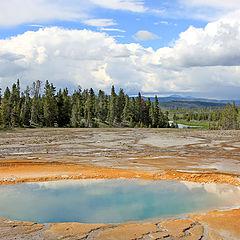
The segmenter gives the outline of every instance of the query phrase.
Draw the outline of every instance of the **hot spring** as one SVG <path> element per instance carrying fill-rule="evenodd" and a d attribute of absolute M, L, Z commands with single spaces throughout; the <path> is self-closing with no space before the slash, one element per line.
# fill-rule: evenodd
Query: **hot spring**
<path fill-rule="evenodd" d="M 152 218 L 168 216 L 174 216 L 183 214 L 222 208 L 229 207 L 240 206 L 240 188 L 225 184 L 217 184 L 213 183 L 205 184 L 174 181 L 157 181 L 117 179 L 111 180 L 95 179 L 85 180 L 68 180 L 51 182 L 27 183 L 0 186 L 0 217 L 10 219 L 42 223 L 51 222 L 70 222 L 93 223 L 117 223 L 142 220 Z"/>

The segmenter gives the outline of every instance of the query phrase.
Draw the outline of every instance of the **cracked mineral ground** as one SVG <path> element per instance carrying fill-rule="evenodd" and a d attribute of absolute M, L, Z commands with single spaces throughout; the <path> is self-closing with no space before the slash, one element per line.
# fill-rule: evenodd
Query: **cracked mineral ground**
<path fill-rule="evenodd" d="M 0 184 L 12 184 L 26 182 L 34 182 L 53 181 L 65 179 L 112 179 L 116 178 L 161 180 L 172 180 L 207 183 L 225 183 L 240 187 L 240 131 L 215 131 L 172 129 L 72 129 L 31 129 L 0 132 Z M 116 239 L 120 240 L 141 239 L 183 239 L 202 240 L 240 239 L 240 208 L 198 213 L 194 213 L 173 218 L 155 219 L 148 221 L 132 222 L 117 224 L 105 224 L 101 223 L 95 224 L 73 223 L 47 223 L 41 224 L 5 219 L 0 219 L 0 239 L 9 240 L 15 239 L 38 240 L 43 239 L 50 240 L 60 239 L 65 240 L 88 239 Z"/>

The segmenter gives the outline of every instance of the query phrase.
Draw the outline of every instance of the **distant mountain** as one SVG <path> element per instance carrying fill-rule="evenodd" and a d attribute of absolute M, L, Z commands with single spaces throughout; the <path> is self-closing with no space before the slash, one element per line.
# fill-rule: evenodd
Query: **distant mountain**
<path fill-rule="evenodd" d="M 193 99 L 195 98 L 191 96 L 187 96 L 184 98 Z"/>
<path fill-rule="evenodd" d="M 222 107 L 226 106 L 227 102 L 232 104 L 234 100 L 221 100 L 202 98 L 197 98 L 189 96 L 185 97 L 178 95 L 171 95 L 167 97 L 158 97 L 159 105 L 161 108 L 166 109 L 190 109 L 194 108 L 213 107 Z M 236 100 L 235 102 L 236 106 L 240 106 L 240 100 Z M 150 97 L 150 100 L 153 101 L 155 100 L 155 97 Z M 143 99 L 147 100 L 148 98 L 143 96 Z"/>
<path fill-rule="evenodd" d="M 230 103 L 232 104 L 234 100 L 219 100 L 215 99 L 201 98 L 197 98 L 189 96 L 185 97 L 178 95 L 171 95 L 167 97 L 158 97 L 158 101 L 161 102 L 179 101 L 181 101 L 188 102 L 186 101 L 195 102 L 201 102 L 218 103 L 225 104 Z M 235 104 L 238 106 L 240 106 L 240 100 L 235 100 Z M 154 97 L 150 97 L 150 100 L 153 101 L 156 99 Z M 146 97 L 142 97 L 147 100 L 148 98 Z"/>
<path fill-rule="evenodd" d="M 214 103 L 210 102 L 192 101 L 168 101 L 159 101 L 159 104 L 160 108 L 165 109 L 183 109 L 187 110 L 188 109 L 199 108 L 214 107 L 212 108 L 220 107 L 224 107 L 227 105 L 224 103 Z"/>
<path fill-rule="evenodd" d="M 182 96 L 174 94 L 175 95 L 171 95 L 168 97 L 175 98 L 182 98 Z"/>

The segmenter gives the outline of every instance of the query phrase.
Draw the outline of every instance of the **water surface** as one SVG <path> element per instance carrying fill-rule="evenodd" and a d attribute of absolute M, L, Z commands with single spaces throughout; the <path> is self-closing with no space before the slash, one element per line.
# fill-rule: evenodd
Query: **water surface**
<path fill-rule="evenodd" d="M 235 206 L 240 205 L 240 189 L 226 184 L 205 184 L 171 181 L 121 180 L 123 179 L 107 180 L 73 180 L 38 183 L 28 183 L 0 186 L 0 217 L 19 220 L 30 221 L 41 223 L 48 222 L 67 222 L 100 223 L 116 223 L 139 220 L 170 215 L 177 215 L 185 213 L 203 210 L 215 209 L 221 207 Z"/>
<path fill-rule="evenodd" d="M 179 129 L 193 128 L 201 128 L 201 126 L 194 126 L 183 124 L 177 123 L 179 124 L 177 124 Z M 171 126 L 173 122 L 174 121 L 168 121 Z"/>

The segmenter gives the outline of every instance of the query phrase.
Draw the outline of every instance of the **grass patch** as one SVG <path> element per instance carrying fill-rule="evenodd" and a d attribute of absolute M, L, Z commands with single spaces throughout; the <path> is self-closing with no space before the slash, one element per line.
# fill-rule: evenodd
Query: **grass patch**
<path fill-rule="evenodd" d="M 191 126 L 195 127 L 193 126 L 197 127 L 198 126 L 203 129 L 209 129 L 209 123 L 207 122 L 191 122 L 178 120 L 178 121 L 175 122 L 178 124 L 182 124 Z"/>
<path fill-rule="evenodd" d="M 15 132 L 15 129 L 5 128 L 0 128 L 0 132 Z"/>

